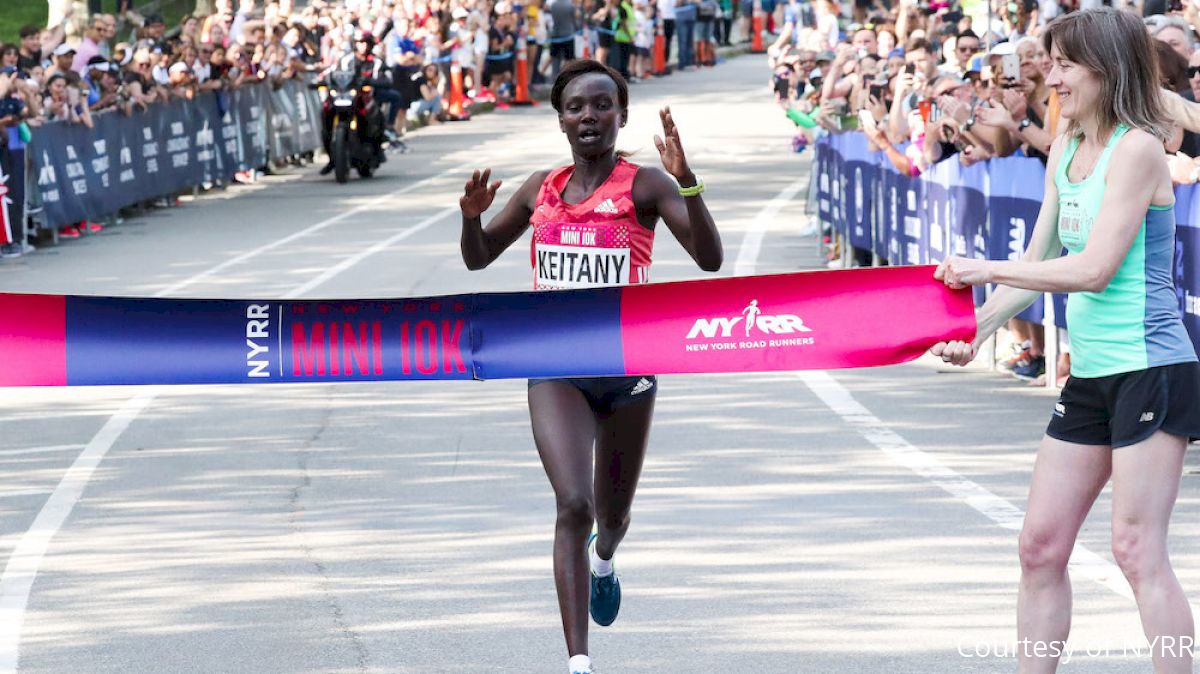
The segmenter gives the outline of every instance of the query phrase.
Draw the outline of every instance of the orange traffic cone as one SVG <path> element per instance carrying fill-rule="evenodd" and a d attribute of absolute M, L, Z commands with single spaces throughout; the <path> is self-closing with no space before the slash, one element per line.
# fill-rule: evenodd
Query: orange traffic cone
<path fill-rule="evenodd" d="M 660 21 L 656 31 L 653 55 L 653 74 L 657 76 L 662 76 L 668 74 L 665 55 L 666 49 L 666 43 L 661 21 Z"/>
<path fill-rule="evenodd" d="M 751 53 L 762 53 L 766 51 L 763 42 L 763 24 L 764 20 L 762 12 L 761 4 L 759 0 L 755 0 L 753 4 L 752 15 L 752 20 Z"/>
<path fill-rule="evenodd" d="M 528 106 L 537 105 L 530 97 L 529 92 L 530 75 L 529 77 L 526 42 L 522 34 L 518 39 L 516 45 L 516 71 L 515 94 L 510 105 Z"/>
<path fill-rule="evenodd" d="M 451 83 L 450 100 L 448 114 L 449 119 L 456 121 L 464 121 L 470 119 L 470 113 L 464 106 L 463 79 L 461 66 L 457 63 L 452 63 L 451 68 Z"/>

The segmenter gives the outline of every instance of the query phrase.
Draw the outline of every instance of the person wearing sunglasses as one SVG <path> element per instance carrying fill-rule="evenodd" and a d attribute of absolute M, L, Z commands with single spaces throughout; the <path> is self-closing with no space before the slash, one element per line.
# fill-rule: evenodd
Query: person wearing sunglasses
<path fill-rule="evenodd" d="M 148 49 L 140 48 L 135 51 L 131 59 L 121 73 L 126 90 L 132 102 L 144 108 L 158 100 L 157 91 L 153 84 L 151 77 L 151 54 Z"/>
<path fill-rule="evenodd" d="M 953 54 L 953 62 L 949 61 L 939 68 L 942 74 L 954 75 L 959 78 L 965 78 L 967 73 L 971 68 L 971 59 L 980 52 L 980 39 L 972 30 L 968 29 L 959 33 L 955 38 L 955 44 Z"/>

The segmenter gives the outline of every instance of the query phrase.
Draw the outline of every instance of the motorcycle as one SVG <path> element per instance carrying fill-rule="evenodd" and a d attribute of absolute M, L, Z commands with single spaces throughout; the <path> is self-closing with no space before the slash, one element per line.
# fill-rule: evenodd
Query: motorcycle
<path fill-rule="evenodd" d="M 335 70 L 329 75 L 327 83 L 319 84 L 317 88 L 322 98 L 323 127 L 330 133 L 328 150 L 334 169 L 334 176 L 338 183 L 346 183 L 351 168 L 355 169 L 362 178 L 369 178 L 381 163 L 378 139 L 382 134 L 382 128 L 376 129 L 380 122 L 371 119 L 374 106 L 371 84 L 358 84 L 355 71 L 350 70 Z"/>

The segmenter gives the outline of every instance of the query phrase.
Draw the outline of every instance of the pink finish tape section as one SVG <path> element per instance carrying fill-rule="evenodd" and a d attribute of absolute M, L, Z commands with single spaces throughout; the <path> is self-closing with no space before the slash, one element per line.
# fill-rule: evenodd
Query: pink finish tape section
<path fill-rule="evenodd" d="M 67 384 L 66 369 L 65 311 L 66 298 L 62 296 L 11 294 L 0 293 L 0 354 L 4 354 L 4 362 L 0 362 L 0 386 L 61 386 Z"/>
<path fill-rule="evenodd" d="M 852 368 L 896 364 L 915 359 L 939 340 L 972 340 L 976 328 L 971 290 L 952 291 L 933 279 L 934 266 L 918 266 L 826 272 L 812 272 L 625 287 L 621 312 L 625 367 L 628 374 L 742 372 Z"/>

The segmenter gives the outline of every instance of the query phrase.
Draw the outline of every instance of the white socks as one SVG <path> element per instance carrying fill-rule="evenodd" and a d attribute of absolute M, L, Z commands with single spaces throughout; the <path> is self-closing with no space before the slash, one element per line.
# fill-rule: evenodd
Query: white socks
<path fill-rule="evenodd" d="M 570 674 L 592 674 L 591 661 L 589 655 L 573 655 L 568 662 L 568 670 Z"/>
<path fill-rule="evenodd" d="M 592 545 L 589 550 L 589 559 L 592 572 L 598 577 L 606 577 L 612 575 L 613 571 L 613 565 L 612 560 L 605 560 L 600 558 L 596 550 L 596 546 Z"/>

